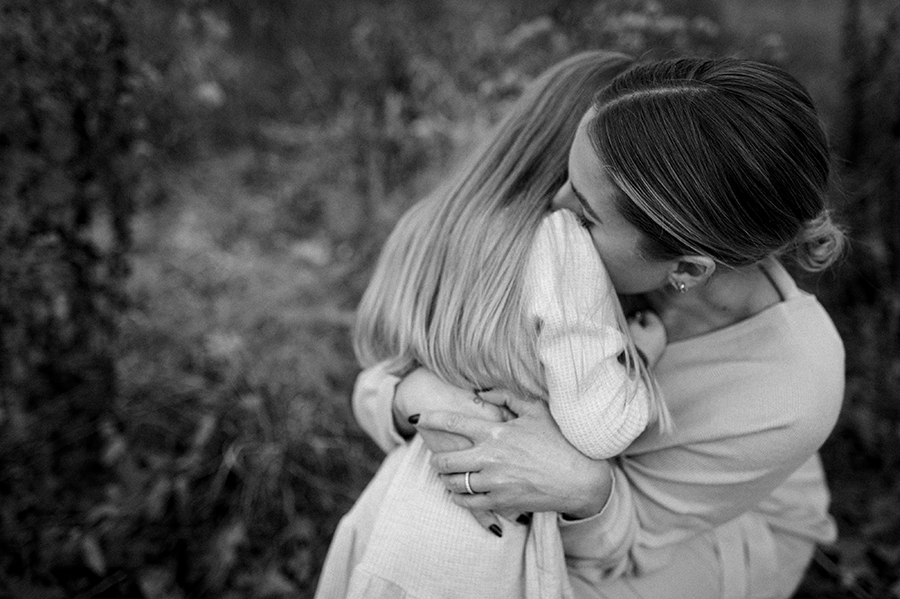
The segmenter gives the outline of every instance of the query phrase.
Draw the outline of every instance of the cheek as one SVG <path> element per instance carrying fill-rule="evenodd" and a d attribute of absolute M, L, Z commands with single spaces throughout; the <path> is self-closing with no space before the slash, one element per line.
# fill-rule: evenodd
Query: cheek
<path fill-rule="evenodd" d="M 595 247 L 617 289 L 620 282 L 624 282 L 621 272 L 625 271 L 623 262 L 627 262 L 622 254 L 621 250 L 608 240 L 603 238 L 594 230 L 591 234 L 593 241 Z"/>
<path fill-rule="evenodd" d="M 590 233 L 595 247 L 601 258 L 607 266 L 607 268 L 631 261 L 634 253 L 622 240 L 606 232 L 595 226 L 590 228 Z"/>
<path fill-rule="evenodd" d="M 595 247 L 602 259 L 615 289 L 618 293 L 630 294 L 643 293 L 655 289 L 658 285 L 657 276 L 649 263 L 641 257 L 634 245 L 626 241 L 600 237 L 596 232 L 592 232 Z"/>
<path fill-rule="evenodd" d="M 568 185 L 564 185 L 555 195 L 551 202 L 551 208 L 554 210 L 565 209 L 569 209 L 577 214 L 580 213 L 580 206 L 574 197 L 573 194 L 568 191 Z"/>
<path fill-rule="evenodd" d="M 624 294 L 634 294 L 643 292 L 645 286 L 639 279 L 639 274 L 632 269 L 624 268 L 623 265 L 612 263 L 607 268 L 614 289 L 619 293 Z"/>

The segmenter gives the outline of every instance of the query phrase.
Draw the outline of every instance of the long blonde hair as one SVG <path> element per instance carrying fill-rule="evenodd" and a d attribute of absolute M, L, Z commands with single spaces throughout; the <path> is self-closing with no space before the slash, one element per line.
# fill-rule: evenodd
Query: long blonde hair
<path fill-rule="evenodd" d="M 600 51 L 579 54 L 553 66 L 532 83 L 482 147 L 471 155 L 446 185 L 412 207 L 399 221 L 384 248 L 358 310 L 353 342 L 357 356 L 364 368 L 388 360 L 390 370 L 400 374 L 420 364 L 454 386 L 472 388 L 503 388 L 528 397 L 546 397 L 547 392 L 536 347 L 536 331 L 524 308 L 523 279 L 535 233 L 549 209 L 554 192 L 566 181 L 569 149 L 580 120 L 589 107 L 594 93 L 633 63 L 629 56 Z M 627 354 L 630 375 L 647 376 L 629 339 Z M 620 306 L 617 319 L 628 337 Z"/>

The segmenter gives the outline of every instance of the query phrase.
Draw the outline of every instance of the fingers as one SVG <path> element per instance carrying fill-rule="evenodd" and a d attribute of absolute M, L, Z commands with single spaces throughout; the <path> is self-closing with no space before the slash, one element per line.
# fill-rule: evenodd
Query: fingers
<path fill-rule="evenodd" d="M 455 497 L 462 494 L 472 497 L 482 494 L 475 490 L 475 485 L 472 481 L 473 475 L 478 474 L 471 472 L 458 474 L 444 475 L 441 477 L 445 486 L 451 493 L 451 499 L 456 503 Z M 495 513 L 486 509 L 471 509 L 472 514 L 481 526 L 493 534 L 498 537 L 502 537 L 503 529 L 502 523 Z"/>
<path fill-rule="evenodd" d="M 634 314 L 628 321 L 628 329 L 634 343 L 646 357 L 645 363 L 652 367 L 659 360 L 666 346 L 667 338 L 665 327 L 659 315 L 651 310 L 645 310 Z"/>
<path fill-rule="evenodd" d="M 634 313 L 628 320 L 629 325 L 636 324 L 642 327 L 646 325 L 647 312 L 640 310 Z"/>
<path fill-rule="evenodd" d="M 479 510 L 487 512 L 491 511 L 495 508 L 494 501 L 489 493 L 477 493 L 473 496 L 466 493 L 450 493 L 450 501 L 461 507 L 463 507 L 472 512 Z"/>
<path fill-rule="evenodd" d="M 639 322 L 643 327 L 648 321 L 659 318 L 658 314 L 653 309 L 644 309 L 635 311 L 627 316 L 627 320 Z"/>
<path fill-rule="evenodd" d="M 488 493 L 481 493 L 469 494 L 465 491 L 459 493 L 451 491 L 449 495 L 452 502 L 471 511 L 481 525 L 498 536 L 497 532 L 491 529 L 491 524 L 496 524 L 502 532 L 504 524 L 504 519 L 510 523 L 514 522 L 520 525 L 528 526 L 532 520 L 533 513 L 506 509 L 499 510 L 496 505 L 497 499 Z M 472 483 L 473 488 L 477 488 L 477 483 Z"/>
<path fill-rule="evenodd" d="M 509 391 L 505 390 L 490 390 L 478 392 L 478 397 L 487 403 L 492 404 L 506 410 L 508 416 L 503 419 L 508 421 L 510 415 L 514 417 L 522 414 L 530 409 L 536 402 L 536 400 L 521 398 Z"/>
<path fill-rule="evenodd" d="M 530 523 L 531 516 L 532 515 L 515 511 L 505 510 L 507 511 L 491 511 L 495 514 L 506 520 L 520 524 L 526 525 Z"/>
<path fill-rule="evenodd" d="M 464 436 L 439 430 L 427 429 L 423 429 L 419 432 L 426 446 L 434 453 L 451 452 L 466 449 L 472 447 L 472 442 Z"/>
<path fill-rule="evenodd" d="M 480 490 L 486 486 L 484 475 L 480 472 L 469 472 L 467 478 L 466 473 L 459 473 L 440 476 L 446 489 L 453 495 L 467 495 L 471 497 L 477 495 L 486 496 L 488 492 Z M 476 514 L 476 518 L 488 529 L 491 523 L 500 523 L 496 516 L 500 516 L 510 521 L 525 525 L 529 524 L 531 520 L 531 514 L 507 510 L 502 511 L 490 510 L 490 518 L 483 514 Z M 485 497 L 482 501 L 489 499 Z"/>
<path fill-rule="evenodd" d="M 459 494 L 480 494 L 484 492 L 477 489 L 477 482 L 476 477 L 481 473 L 469 471 L 460 473 L 448 474 L 441 475 L 442 481 L 445 487 L 451 492 Z"/>
<path fill-rule="evenodd" d="M 471 512 L 480 525 L 493 534 L 498 537 L 502 537 L 503 527 L 498 517 L 493 512 L 486 510 L 480 510 L 476 509 L 471 511 Z"/>
<path fill-rule="evenodd" d="M 501 408 L 506 407 L 507 399 L 514 396 L 508 391 L 500 389 L 491 389 L 487 390 L 477 391 L 476 394 L 481 400 L 485 402 Z"/>
<path fill-rule="evenodd" d="M 478 418 L 473 418 L 457 412 L 433 411 L 419 413 L 416 423 L 416 429 L 425 429 L 442 431 L 462 436 L 474 442 L 480 441 L 488 436 L 494 423 Z"/>
<path fill-rule="evenodd" d="M 478 475 L 484 460 L 479 458 L 479 453 L 476 448 L 454 452 L 434 453 L 430 459 L 431 464 L 435 471 L 440 475 L 454 476 L 458 477 L 444 483 L 453 492 L 463 493 L 467 492 L 463 478 L 466 472 L 471 472 L 470 479 L 470 485 L 476 484 L 471 478 Z M 473 486 L 473 491 L 478 492 Z"/>
<path fill-rule="evenodd" d="M 493 402 L 485 400 L 482 396 L 484 392 L 474 391 L 471 399 L 474 404 L 480 408 L 479 413 L 475 416 L 489 420 L 501 422 L 509 420 L 508 415 L 509 410 L 503 405 L 498 405 Z"/>
<path fill-rule="evenodd" d="M 487 494 L 477 494 L 473 495 L 465 494 L 450 493 L 450 498 L 452 502 L 471 511 L 489 511 L 492 507 L 491 500 Z"/>
<path fill-rule="evenodd" d="M 643 310 L 633 313 L 627 320 L 630 328 L 645 328 L 662 326 L 662 321 L 659 315 L 654 310 Z"/>

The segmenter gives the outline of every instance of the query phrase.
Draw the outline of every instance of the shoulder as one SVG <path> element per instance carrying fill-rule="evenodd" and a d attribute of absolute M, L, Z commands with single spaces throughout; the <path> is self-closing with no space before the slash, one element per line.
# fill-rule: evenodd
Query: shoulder
<path fill-rule="evenodd" d="M 779 360 L 789 370 L 796 373 L 809 373 L 817 377 L 822 376 L 824 381 L 829 382 L 839 378 L 843 381 L 845 352 L 842 340 L 830 316 L 815 296 L 798 288 L 793 279 L 779 263 L 773 262 L 767 269 L 779 289 L 786 299 L 767 310 L 756 319 L 760 327 L 759 336 L 762 341 L 769 338 L 771 347 L 779 353 Z"/>
<path fill-rule="evenodd" d="M 777 460 L 809 455 L 820 447 L 835 425 L 844 397 L 844 347 L 830 318 L 814 297 L 801 293 L 728 330 L 670 346 L 657 368 L 660 383 L 668 399 L 682 440 L 687 442 L 742 438 L 746 461 Z"/>
<path fill-rule="evenodd" d="M 834 426 L 843 401 L 845 386 L 845 347 L 830 317 L 814 296 L 802 293 L 796 297 L 781 304 L 773 314 L 770 332 L 779 343 L 774 345 L 775 357 L 770 361 L 769 370 L 772 378 L 780 381 L 783 390 L 781 405 L 796 415 L 796 425 L 810 430 L 817 429 L 822 442 Z"/>
<path fill-rule="evenodd" d="M 759 318 L 758 327 L 752 330 L 751 345 L 760 359 L 756 362 L 767 369 L 769 380 L 776 381 L 799 400 L 801 405 L 807 401 L 819 403 L 823 395 L 835 399 L 843 393 L 845 353 L 844 345 L 829 315 L 815 297 L 804 292 L 799 293 L 768 310 Z"/>

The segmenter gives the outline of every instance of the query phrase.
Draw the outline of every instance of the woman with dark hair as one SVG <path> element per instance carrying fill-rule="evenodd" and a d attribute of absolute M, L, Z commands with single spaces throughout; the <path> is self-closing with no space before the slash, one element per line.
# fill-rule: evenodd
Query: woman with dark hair
<path fill-rule="evenodd" d="M 811 99 L 801 85 L 780 68 L 748 60 L 687 58 L 635 65 L 604 87 L 580 122 L 569 154 L 568 179 L 553 199 L 553 207 L 571 209 L 585 222 L 617 292 L 630 296 L 629 303 L 661 317 L 669 342 L 654 371 L 673 421 L 671 431 L 650 427 L 617 458 L 589 460 L 563 437 L 544 404 L 506 391 L 481 395 L 517 416 L 503 421 L 487 418 L 480 407 L 465 401 L 472 391 L 451 386 L 422 368 L 401 378 L 372 367 L 360 375 L 354 397 L 357 419 L 386 448 L 413 435 L 459 435 L 472 446 L 446 451 L 436 445 L 431 463 L 458 506 L 504 513 L 557 512 L 570 581 L 577 597 L 656 597 L 660 598 L 789 597 L 802 577 L 816 543 L 833 541 L 836 528 L 827 513 L 829 495 L 817 451 L 835 425 L 844 389 L 844 349 L 828 315 L 814 297 L 800 290 L 781 263 L 786 259 L 811 272 L 828 267 L 840 254 L 845 240 L 824 204 L 830 161 L 827 140 Z"/>

